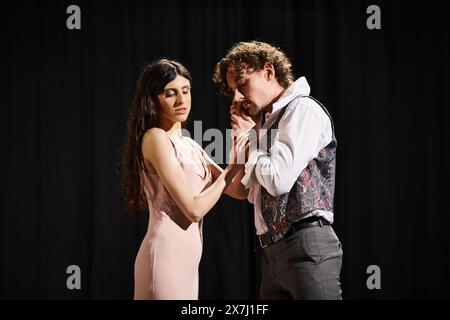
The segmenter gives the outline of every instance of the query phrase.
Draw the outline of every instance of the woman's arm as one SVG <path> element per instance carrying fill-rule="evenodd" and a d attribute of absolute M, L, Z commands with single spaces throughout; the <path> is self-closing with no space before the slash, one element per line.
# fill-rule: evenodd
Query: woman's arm
<path fill-rule="evenodd" d="M 230 160 L 234 164 L 232 164 L 234 173 L 230 174 L 231 180 L 230 184 L 225 188 L 224 193 L 229 196 L 236 199 L 241 200 L 247 199 L 248 194 L 249 192 L 241 182 L 242 178 L 245 174 L 245 168 L 244 164 L 235 164 L 237 161 L 235 153 L 233 150 L 230 152 Z M 221 175 L 224 170 L 213 160 L 209 156 L 199 145 L 199 147 L 204 157 L 207 162 L 212 174 L 213 182 Z M 235 159 L 231 159 L 233 157 Z"/>
<path fill-rule="evenodd" d="M 165 131 L 158 128 L 151 128 L 144 136 L 142 142 L 142 150 L 144 159 L 150 162 L 156 171 L 163 184 L 177 205 L 183 213 L 191 222 L 199 222 L 205 214 L 208 213 L 219 199 L 222 193 L 230 183 L 237 169 L 232 166 L 228 166 L 215 180 L 212 185 L 198 195 L 194 196 L 180 164 L 176 159 L 175 152 Z"/>
<path fill-rule="evenodd" d="M 236 171 L 231 179 L 231 183 L 225 188 L 224 193 L 231 197 L 240 200 L 246 200 L 249 192 L 241 182 L 242 177 L 245 175 L 244 166 L 245 165 L 239 164 L 236 165 L 233 165 L 236 167 Z M 209 166 L 213 176 L 213 180 L 217 179 L 222 173 L 224 171 L 221 167 L 214 163 L 210 162 Z"/>

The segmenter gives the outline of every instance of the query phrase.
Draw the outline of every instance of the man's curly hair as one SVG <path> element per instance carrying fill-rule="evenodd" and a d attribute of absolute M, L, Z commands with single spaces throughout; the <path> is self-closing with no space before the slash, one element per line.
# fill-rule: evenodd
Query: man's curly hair
<path fill-rule="evenodd" d="M 267 43 L 256 41 L 251 41 L 249 42 L 240 42 L 232 46 L 226 56 L 217 63 L 213 77 L 213 82 L 218 85 L 222 93 L 226 95 L 231 95 L 233 94 L 228 86 L 226 78 L 227 71 L 230 66 L 234 68 L 238 74 L 242 72 L 244 68 L 251 68 L 257 71 L 261 70 L 267 62 L 271 63 L 273 65 L 275 72 L 275 76 L 278 82 L 282 87 L 286 88 L 293 83 L 293 75 L 291 62 L 282 50 Z"/>

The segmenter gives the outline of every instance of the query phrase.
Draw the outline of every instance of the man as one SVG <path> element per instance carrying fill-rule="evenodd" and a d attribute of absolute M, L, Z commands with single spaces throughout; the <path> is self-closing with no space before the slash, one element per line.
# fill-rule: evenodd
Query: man
<path fill-rule="evenodd" d="M 255 227 L 259 244 L 262 248 L 260 299 L 341 299 L 340 276 L 342 261 L 342 251 L 341 244 L 332 227 L 335 172 L 336 141 L 332 121 L 326 109 L 310 95 L 310 88 L 304 76 L 294 82 L 290 62 L 282 51 L 266 43 L 253 41 L 236 43 L 217 65 L 213 80 L 219 85 L 224 93 L 234 97 L 231 112 L 233 135 L 237 136 L 238 145 L 250 145 L 242 183 L 248 190 L 248 200 L 254 204 Z M 252 147 L 250 129 L 256 130 L 256 148 Z M 242 153 L 242 149 L 234 152 Z"/>

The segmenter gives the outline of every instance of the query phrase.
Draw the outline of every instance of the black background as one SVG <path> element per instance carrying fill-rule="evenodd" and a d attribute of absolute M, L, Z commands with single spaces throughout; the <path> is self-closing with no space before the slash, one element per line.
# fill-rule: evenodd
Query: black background
<path fill-rule="evenodd" d="M 33 1 L 2 4 L 1 19 L 2 106 L 1 110 L 2 150 L 2 178 L 0 272 L 0 297 L 11 299 L 131 299 L 133 292 L 133 263 L 147 226 L 147 214 L 127 216 L 120 213 L 122 201 L 116 167 L 136 78 L 144 64 L 161 57 L 177 59 L 189 68 L 193 76 L 193 101 L 189 127 L 192 131 L 194 120 L 201 120 L 203 129 L 217 128 L 224 132 L 229 126 L 228 101 L 219 95 L 211 80 L 215 64 L 234 42 L 256 39 L 279 45 L 292 60 L 296 77 L 305 75 L 311 86 L 313 95 L 323 102 L 333 116 L 338 141 L 337 178 L 334 227 L 343 245 L 344 259 L 342 274 L 343 299 L 449 298 L 450 273 L 449 200 L 449 110 L 449 43 L 448 20 L 443 2 L 371 1 L 187 1 Z M 244 299 L 257 297 L 258 264 L 253 247 L 252 205 L 224 196 L 204 220 L 204 250 L 200 271 L 200 299 Z M 82 272 L 82 290 L 66 289 L 66 267 L 79 264 Z M 73 3 L 81 7 L 81 30 L 68 30 L 66 8 Z M 381 7 L 381 30 L 368 30 L 366 9 L 371 3 Z M 381 269 L 381 290 L 368 290 L 366 267 L 377 264 Z"/>

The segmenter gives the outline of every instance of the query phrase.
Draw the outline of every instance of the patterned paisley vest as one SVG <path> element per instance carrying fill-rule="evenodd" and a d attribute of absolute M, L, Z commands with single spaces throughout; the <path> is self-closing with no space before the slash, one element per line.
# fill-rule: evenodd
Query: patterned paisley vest
<path fill-rule="evenodd" d="M 334 132 L 334 127 L 331 117 L 326 109 L 321 103 L 311 96 L 301 96 L 295 99 L 303 99 L 307 98 L 312 99 L 319 104 L 330 118 L 332 125 L 332 140 L 327 146 L 320 150 L 316 158 L 312 159 L 308 164 L 306 168 L 302 171 L 289 192 L 276 197 L 273 196 L 261 185 L 261 205 L 262 215 L 268 228 L 268 232 L 273 242 L 282 239 L 293 223 L 301 219 L 312 211 L 317 210 L 333 211 L 333 203 L 335 180 L 336 158 L 336 149 L 337 143 Z M 273 142 L 272 129 L 277 129 L 279 122 L 287 108 L 287 105 L 281 111 L 278 117 L 267 131 L 267 150 L 269 150 Z"/>

